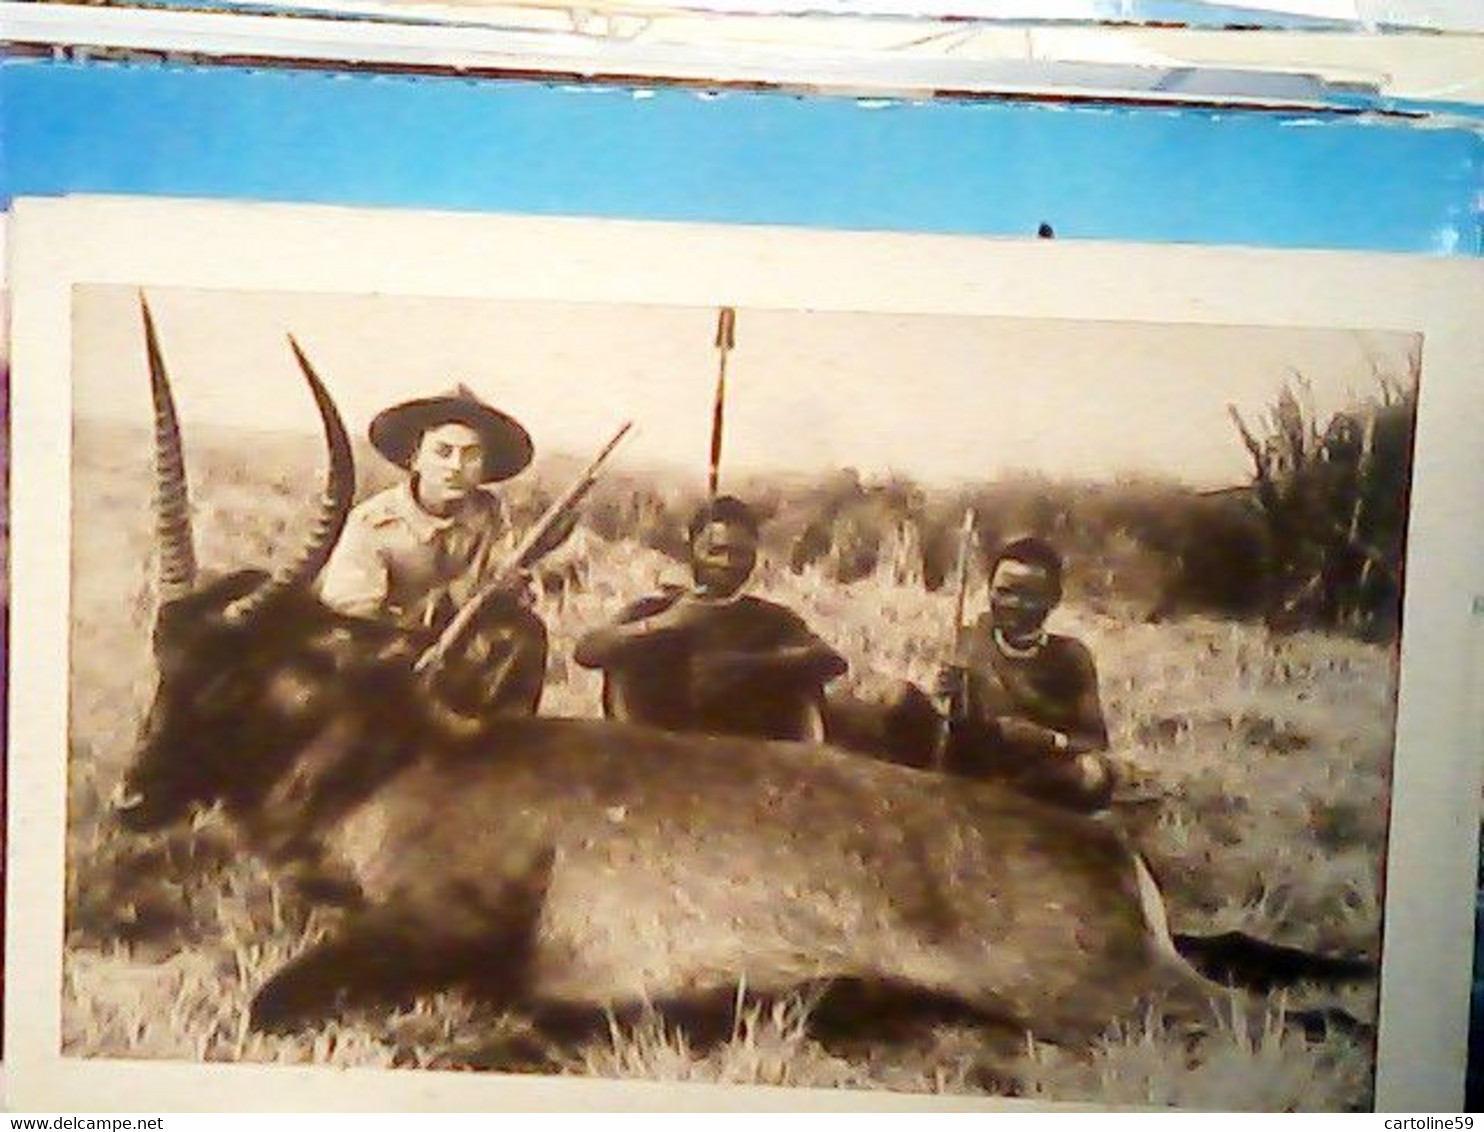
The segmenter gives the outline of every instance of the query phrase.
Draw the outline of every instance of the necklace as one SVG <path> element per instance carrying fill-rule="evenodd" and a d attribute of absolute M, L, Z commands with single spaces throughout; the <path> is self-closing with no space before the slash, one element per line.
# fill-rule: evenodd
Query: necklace
<path fill-rule="evenodd" d="M 691 598 L 697 604 L 709 607 L 719 608 L 734 605 L 740 602 L 744 595 L 743 589 L 739 589 L 730 595 L 723 597 L 713 597 L 692 591 Z"/>
<path fill-rule="evenodd" d="M 1044 628 L 1037 631 L 1027 643 L 1017 644 L 1010 642 L 999 628 L 994 628 L 993 638 L 996 645 L 1003 654 L 1014 659 L 1028 659 L 1038 655 L 1047 643 L 1048 635 Z"/>

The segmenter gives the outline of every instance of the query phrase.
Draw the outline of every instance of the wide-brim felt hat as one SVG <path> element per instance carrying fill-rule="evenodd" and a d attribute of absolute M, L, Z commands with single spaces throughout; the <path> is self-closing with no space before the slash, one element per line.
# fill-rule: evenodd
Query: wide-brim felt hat
<path fill-rule="evenodd" d="M 525 428 L 511 417 L 486 403 L 462 384 L 447 393 L 406 401 L 382 411 L 372 421 L 369 430 L 370 441 L 379 453 L 399 467 L 408 468 L 424 433 L 430 428 L 449 423 L 459 423 L 472 428 L 481 438 L 484 450 L 484 464 L 481 481 L 486 483 L 509 479 L 527 467 L 533 458 L 533 443 Z"/>

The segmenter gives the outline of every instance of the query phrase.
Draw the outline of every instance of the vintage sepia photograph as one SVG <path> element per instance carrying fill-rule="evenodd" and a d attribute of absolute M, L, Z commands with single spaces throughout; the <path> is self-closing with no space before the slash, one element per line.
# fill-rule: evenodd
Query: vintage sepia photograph
<path fill-rule="evenodd" d="M 89 283 L 71 290 L 72 520 L 62 1053 L 71 1058 L 348 1066 L 955 1094 L 1118 1105 L 1353 1110 L 1372 1106 L 1408 517 L 1423 338 L 1398 330 L 978 316 L 735 305 L 470 298 Z"/>

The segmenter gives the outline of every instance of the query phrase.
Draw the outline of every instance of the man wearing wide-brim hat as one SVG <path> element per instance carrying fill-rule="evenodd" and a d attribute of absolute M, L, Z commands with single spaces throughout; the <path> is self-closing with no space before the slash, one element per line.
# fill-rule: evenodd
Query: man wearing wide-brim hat
<path fill-rule="evenodd" d="M 369 439 L 380 455 L 408 473 L 402 482 L 362 502 L 351 514 L 343 534 L 319 581 L 325 603 L 347 614 L 385 620 L 435 639 L 459 609 L 487 585 L 520 541 L 494 485 L 516 476 L 532 462 L 532 439 L 521 425 L 462 385 L 448 393 L 402 402 L 379 413 L 370 424 Z M 445 705 L 473 718 L 537 711 L 543 685 L 547 650 L 546 628 L 530 606 L 529 578 L 521 574 L 507 580 L 502 596 L 489 604 L 467 646 L 445 666 L 436 689 Z M 564 538 L 570 526 L 550 541 Z"/>

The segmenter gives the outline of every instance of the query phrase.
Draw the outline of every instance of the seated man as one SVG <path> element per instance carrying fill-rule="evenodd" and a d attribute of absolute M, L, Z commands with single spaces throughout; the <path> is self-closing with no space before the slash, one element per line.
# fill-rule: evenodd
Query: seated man
<path fill-rule="evenodd" d="M 500 498 L 485 485 L 510 479 L 530 464 L 533 444 L 523 427 L 461 386 L 449 394 L 405 402 L 383 411 L 370 424 L 370 440 L 379 453 L 409 473 L 403 481 L 356 506 L 318 584 L 323 601 L 344 613 L 389 622 L 411 632 L 416 649 L 432 644 L 460 608 L 490 582 L 518 541 Z M 433 684 L 441 705 L 468 719 L 483 720 L 505 714 L 535 714 L 546 676 L 547 634 L 543 623 L 530 608 L 529 579 L 522 575 L 507 580 L 504 594 L 486 607 L 468 643 L 450 658 Z"/>
<path fill-rule="evenodd" d="M 673 587 L 629 605 L 613 625 L 590 632 L 579 641 L 574 656 L 580 665 L 604 670 L 604 710 L 606 716 L 676 730 L 732 734 L 781 739 L 816 740 L 822 738 L 821 709 L 824 685 L 846 671 L 846 662 L 785 607 L 742 592 L 757 562 L 758 522 L 748 507 L 734 497 L 720 497 L 702 507 L 689 526 L 693 588 Z"/>
<path fill-rule="evenodd" d="M 1044 622 L 1061 597 L 1063 563 L 1057 551 L 1042 539 L 1022 538 L 1006 543 L 990 566 L 989 611 L 966 633 L 962 655 L 940 673 L 938 691 L 951 705 L 944 763 L 950 773 L 1005 781 L 1027 794 L 1059 806 L 1093 812 L 1107 806 L 1114 788 L 1114 768 L 1104 753 L 1109 744 L 1099 698 L 1096 668 L 1088 649 L 1074 638 L 1047 633 Z"/>

